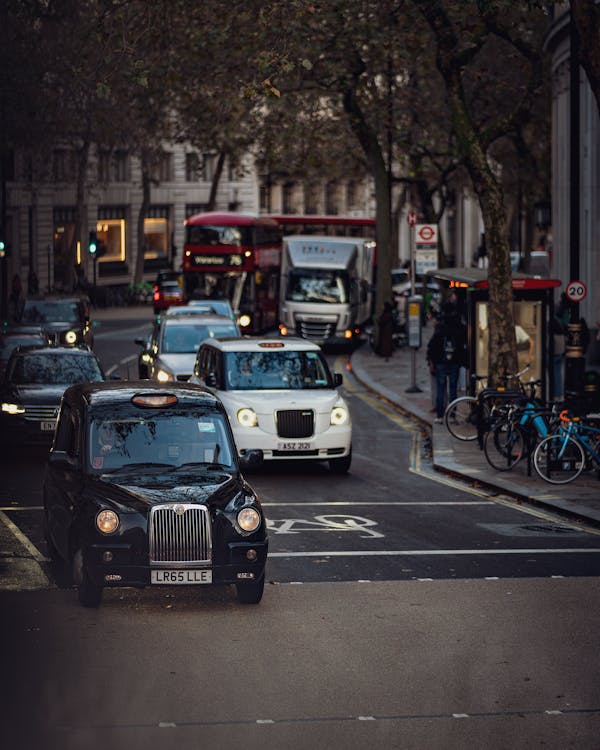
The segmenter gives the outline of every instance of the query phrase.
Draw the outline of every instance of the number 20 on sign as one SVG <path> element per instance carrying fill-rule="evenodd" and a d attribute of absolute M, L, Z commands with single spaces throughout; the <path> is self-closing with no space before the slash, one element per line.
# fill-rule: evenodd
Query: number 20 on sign
<path fill-rule="evenodd" d="M 568 299 L 572 302 L 577 302 L 581 301 L 585 298 L 587 291 L 586 287 L 584 283 L 578 280 L 574 280 L 569 282 L 566 287 L 565 292 Z"/>

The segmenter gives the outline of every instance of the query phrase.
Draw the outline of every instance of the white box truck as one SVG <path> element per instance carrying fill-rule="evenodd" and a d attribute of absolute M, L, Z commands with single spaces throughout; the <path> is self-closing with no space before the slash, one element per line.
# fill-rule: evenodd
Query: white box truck
<path fill-rule="evenodd" d="M 279 329 L 281 335 L 298 336 L 323 344 L 345 344 L 350 346 L 356 342 L 361 330 L 372 314 L 375 242 L 369 239 L 321 236 L 295 236 L 283 237 L 279 309 Z"/>

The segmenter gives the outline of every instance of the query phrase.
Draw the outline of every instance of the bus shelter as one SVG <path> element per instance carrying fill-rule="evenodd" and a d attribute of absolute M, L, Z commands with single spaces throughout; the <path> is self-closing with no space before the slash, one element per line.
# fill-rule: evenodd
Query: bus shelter
<path fill-rule="evenodd" d="M 513 306 L 519 370 L 530 364 L 530 368 L 522 379 L 524 381 L 542 380 L 541 395 L 544 399 L 554 390 L 553 375 L 553 337 L 551 333 L 551 323 L 554 313 L 554 290 L 562 284 L 559 280 L 512 272 Z M 452 291 L 456 292 L 462 314 L 467 326 L 467 341 L 466 386 L 469 393 L 474 396 L 478 386 L 471 375 L 488 376 L 489 334 L 489 316 L 488 312 L 489 292 L 487 269 L 473 268 L 447 268 L 428 271 L 428 275 L 440 285 L 445 300 Z"/>

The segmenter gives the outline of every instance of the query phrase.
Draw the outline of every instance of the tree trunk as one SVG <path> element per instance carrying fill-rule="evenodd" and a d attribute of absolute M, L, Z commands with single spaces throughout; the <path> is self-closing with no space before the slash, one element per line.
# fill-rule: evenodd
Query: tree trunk
<path fill-rule="evenodd" d="M 146 244 L 145 239 L 145 219 L 149 210 L 151 198 L 151 188 L 150 161 L 147 153 L 143 153 L 141 160 L 142 184 L 142 200 L 138 214 L 137 227 L 137 251 L 134 278 L 134 284 L 139 284 L 143 281 L 144 271 L 144 264 Z"/>
<path fill-rule="evenodd" d="M 77 243 L 81 247 L 82 265 L 86 265 L 83 260 L 87 251 L 87 239 L 83 234 L 88 228 L 88 220 L 86 206 L 86 181 L 89 158 L 90 141 L 86 139 L 77 151 L 76 205 L 75 228 L 71 245 L 68 253 L 67 266 L 64 270 L 63 285 L 69 291 L 75 289 L 77 281 L 75 270 L 77 259 Z M 96 229 L 95 222 L 92 229 Z"/>
<path fill-rule="evenodd" d="M 218 155 L 215 169 L 211 183 L 211 187 L 207 209 L 209 211 L 214 211 L 216 206 L 216 202 L 218 190 L 224 167 L 226 156 L 225 151 L 221 150 Z"/>
<path fill-rule="evenodd" d="M 353 89 L 349 88 L 344 95 L 344 109 L 349 116 L 350 124 L 358 139 L 366 156 L 375 183 L 376 203 L 376 224 L 377 266 L 375 312 L 376 321 L 383 310 L 384 303 L 392 299 L 391 280 L 392 235 L 391 228 L 391 183 L 383 152 L 381 148 L 375 132 L 369 127 L 358 102 Z"/>

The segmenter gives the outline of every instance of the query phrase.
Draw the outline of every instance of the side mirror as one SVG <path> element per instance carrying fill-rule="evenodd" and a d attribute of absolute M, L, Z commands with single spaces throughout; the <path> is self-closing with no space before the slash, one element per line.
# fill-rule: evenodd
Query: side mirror
<path fill-rule="evenodd" d="M 241 471 L 260 467 L 264 461 L 264 454 L 262 450 L 258 449 L 252 449 L 254 450 L 249 450 L 239 457 L 239 463 Z"/>
<path fill-rule="evenodd" d="M 207 373 L 206 377 L 205 378 L 205 382 L 206 386 L 211 387 L 217 387 L 217 379 L 215 373 L 211 371 L 211 372 Z"/>
<path fill-rule="evenodd" d="M 343 383 L 343 378 L 342 374 L 336 372 L 334 373 L 333 374 L 333 383 L 334 387 L 338 387 L 342 385 Z"/>
<path fill-rule="evenodd" d="M 136 338 L 135 340 L 134 338 L 134 343 L 140 346 L 145 347 L 147 343 L 147 340 L 143 338 Z"/>
<path fill-rule="evenodd" d="M 76 468 L 77 463 L 75 458 L 71 457 L 66 451 L 50 451 L 48 455 L 48 463 L 55 468 L 64 470 Z"/>

